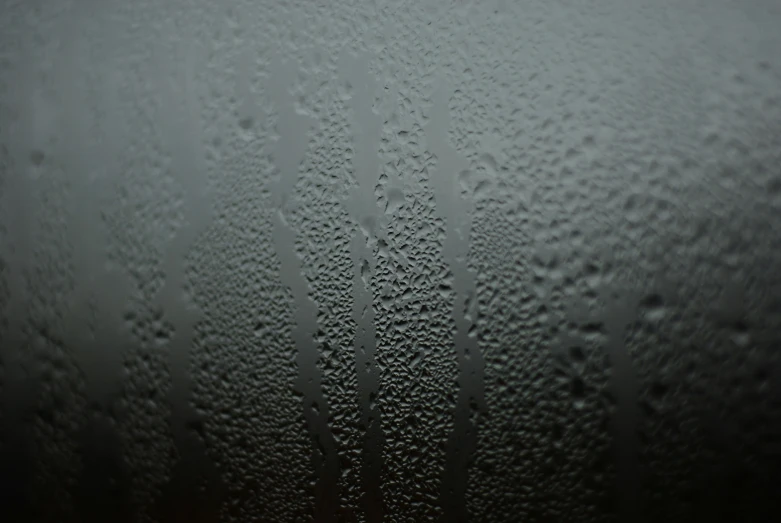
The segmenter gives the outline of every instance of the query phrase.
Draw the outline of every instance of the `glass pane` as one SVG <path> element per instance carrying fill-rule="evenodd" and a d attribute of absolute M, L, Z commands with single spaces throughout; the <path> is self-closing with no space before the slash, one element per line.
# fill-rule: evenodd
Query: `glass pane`
<path fill-rule="evenodd" d="M 772 521 L 781 503 L 781 337 L 781 4 L 773 0 L 645 1 L 206 1 L 2 1 L 0 21 L 0 520 L 16 522 L 517 522 Z"/>

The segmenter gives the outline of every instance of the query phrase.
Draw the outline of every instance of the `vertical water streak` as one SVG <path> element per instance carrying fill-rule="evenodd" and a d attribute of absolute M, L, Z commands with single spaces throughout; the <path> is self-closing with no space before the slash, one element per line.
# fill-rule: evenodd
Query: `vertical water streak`
<path fill-rule="evenodd" d="M 445 221 L 446 231 L 443 253 L 452 273 L 455 298 L 453 312 L 455 328 L 454 347 L 458 363 L 458 382 L 460 386 L 457 397 L 453 430 L 447 442 L 445 467 L 442 478 L 440 501 L 443 511 L 443 521 L 453 522 L 466 520 L 466 493 L 468 468 L 477 444 L 475 416 L 484 409 L 483 373 L 485 364 L 477 345 L 475 323 L 476 318 L 475 275 L 468 268 L 469 239 L 471 226 L 471 200 L 462 197 L 460 177 L 469 167 L 467 160 L 448 143 L 450 120 L 448 105 L 452 92 L 451 88 L 440 84 L 434 95 L 434 103 L 430 120 L 425 127 L 426 139 L 430 149 L 437 159 L 437 165 L 431 174 L 431 183 L 438 211 Z"/>
<path fill-rule="evenodd" d="M 639 384 L 625 340 L 628 325 L 635 319 L 636 311 L 615 297 L 605 312 L 608 337 L 606 348 L 612 370 L 610 386 L 612 394 L 616 401 L 616 410 L 611 420 L 610 427 L 612 433 L 616 470 L 616 505 L 617 513 L 619 521 L 645 521 L 640 509 L 641 475 L 639 456 L 640 442 L 638 431 L 640 424 Z"/>
<path fill-rule="evenodd" d="M 70 182 L 71 204 L 68 232 L 73 250 L 74 278 L 75 288 L 69 313 L 75 316 L 66 324 L 70 330 L 68 338 L 73 341 L 87 384 L 87 393 L 91 404 L 109 408 L 121 389 L 122 346 L 123 315 L 130 290 L 128 277 L 109 263 L 107 257 L 108 238 L 102 214 L 101 201 L 109 192 L 112 177 L 117 175 L 115 163 L 120 144 L 116 136 L 120 122 L 110 118 L 114 108 L 102 97 L 109 86 L 87 89 L 87 82 L 78 82 L 79 75 L 74 72 L 85 70 L 83 50 L 72 49 L 73 54 L 62 63 L 63 125 L 60 154 L 66 176 Z M 98 132 L 91 132 L 87 125 L 92 109 L 110 117 L 93 123 Z M 112 72 L 104 72 L 107 78 Z"/>
<path fill-rule="evenodd" d="M 199 100 L 196 95 L 195 76 L 200 57 L 198 45 L 191 41 L 182 58 L 184 70 L 181 75 L 174 73 L 180 69 L 171 62 L 158 73 L 163 84 L 160 89 L 164 113 L 161 117 L 164 142 L 171 154 L 170 169 L 177 186 L 181 191 L 181 223 L 168 243 L 162 264 L 165 281 L 155 300 L 173 329 L 169 344 L 171 430 L 179 457 L 168 491 L 164 495 L 160 509 L 165 513 L 186 511 L 189 517 L 208 517 L 203 514 L 218 511 L 221 494 L 218 475 L 207 455 L 204 443 L 196 434 L 195 428 L 200 427 L 199 416 L 192 404 L 191 352 L 194 342 L 196 324 L 201 319 L 201 313 L 187 296 L 187 257 L 199 235 L 210 225 L 212 214 L 211 203 L 208 193 L 206 164 L 202 146 Z M 208 495 L 191 499 L 204 491 L 203 482 L 209 483 Z"/>
<path fill-rule="evenodd" d="M 131 511 L 129 473 L 125 464 L 116 424 L 119 414 L 117 400 L 121 392 L 123 345 L 123 315 L 129 294 L 127 276 L 107 265 L 107 236 L 102 216 L 100 201 L 106 194 L 114 168 L 118 145 L 114 135 L 120 122 L 92 119 L 93 114 L 112 114 L 112 107 L 101 103 L 101 96 L 106 94 L 91 73 L 91 64 L 85 43 L 78 35 L 66 34 L 65 55 L 57 66 L 62 98 L 61 131 L 59 157 L 70 185 L 70 208 L 67 231 L 73 252 L 74 287 L 65 323 L 65 338 L 84 376 L 89 407 L 86 421 L 78 433 L 83 467 L 77 502 L 84 521 L 132 521 L 133 515 Z"/>
<path fill-rule="evenodd" d="M 236 70 L 237 74 L 236 83 L 236 95 L 239 105 L 238 109 L 239 123 L 240 128 L 247 131 L 257 124 L 261 112 L 252 89 L 253 74 L 256 69 L 255 54 L 256 52 L 251 45 L 245 45 L 240 52 Z"/>
<path fill-rule="evenodd" d="M 353 315 L 356 325 L 354 346 L 361 410 L 361 421 L 365 431 L 361 468 L 366 519 L 370 523 L 382 521 L 383 510 L 380 477 L 382 470 L 382 451 L 383 443 L 380 420 L 380 413 L 376 403 L 376 397 L 380 389 L 379 370 L 376 360 L 376 332 L 371 281 L 376 266 L 371 242 L 379 231 L 380 214 L 375 195 L 375 188 L 378 184 L 380 163 L 378 154 L 382 116 L 373 110 L 374 83 L 369 74 L 367 56 L 349 63 L 342 59 L 344 73 L 352 87 L 351 105 L 353 118 L 353 134 L 355 142 L 354 171 L 358 186 L 352 187 L 345 206 L 357 224 L 352 241 L 352 256 L 354 268 L 354 300 Z"/>
<path fill-rule="evenodd" d="M 29 427 L 25 420 L 35 406 L 40 376 L 25 330 L 29 320 L 30 289 L 28 281 L 32 264 L 32 221 L 38 210 L 34 200 L 33 170 L 30 166 L 32 148 L 37 144 L 34 122 L 34 107 L 32 96 L 35 87 L 30 57 L 21 56 L 15 73 L 9 83 L 13 87 L 6 105 L 18 111 L 18 119 L 14 124 L 0 126 L 0 147 L 7 146 L 7 156 L 3 174 L 2 200 L 7 242 L 2 246 L 8 292 L 5 315 L 7 320 L 6 330 L 0 334 L 0 355 L 3 364 L 2 421 L 0 432 L 0 503 L 11 519 L 21 519 L 28 504 L 32 451 L 29 440 Z"/>
<path fill-rule="evenodd" d="M 292 80 L 279 60 L 275 59 L 271 73 L 271 93 L 278 111 L 277 129 L 280 136 L 273 154 L 273 160 L 279 171 L 279 178 L 271 184 L 274 209 L 272 238 L 280 263 L 280 277 L 282 284 L 289 288 L 295 303 L 293 339 L 299 375 L 294 388 L 303 395 L 304 414 L 313 444 L 312 460 L 316 475 L 314 520 L 318 522 L 336 521 L 339 504 L 338 480 L 340 475 L 336 443 L 329 426 L 329 412 L 322 389 L 322 375 L 318 366 L 319 352 L 314 338 L 317 331 L 317 307 L 310 295 L 311 289 L 302 266 L 302 261 L 296 251 L 297 233 L 287 220 L 286 214 L 294 204 L 292 196 L 298 177 L 299 168 L 304 158 L 308 145 L 309 131 L 315 123 L 312 118 L 297 111 L 293 95 L 289 91 Z"/>

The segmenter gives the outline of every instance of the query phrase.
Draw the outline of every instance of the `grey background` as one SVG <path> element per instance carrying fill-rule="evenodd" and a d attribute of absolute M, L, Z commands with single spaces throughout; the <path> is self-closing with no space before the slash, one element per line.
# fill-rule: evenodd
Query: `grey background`
<path fill-rule="evenodd" d="M 781 271 L 781 4 L 773 0 L 431 1 L 93 1 L 3 0 L 0 14 L 0 518 L 4 521 L 339 521 L 355 522 L 489 521 L 771 521 L 778 512 L 781 480 Z"/>

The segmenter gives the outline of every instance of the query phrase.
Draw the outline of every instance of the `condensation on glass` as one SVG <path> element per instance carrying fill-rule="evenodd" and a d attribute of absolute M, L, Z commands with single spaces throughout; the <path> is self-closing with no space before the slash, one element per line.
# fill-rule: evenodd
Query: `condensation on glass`
<path fill-rule="evenodd" d="M 767 521 L 778 518 L 781 471 L 781 71 L 781 5 L 775 1 L 373 1 L 3 1 L 0 22 L 0 515 L 2 521 L 166 522 Z"/>

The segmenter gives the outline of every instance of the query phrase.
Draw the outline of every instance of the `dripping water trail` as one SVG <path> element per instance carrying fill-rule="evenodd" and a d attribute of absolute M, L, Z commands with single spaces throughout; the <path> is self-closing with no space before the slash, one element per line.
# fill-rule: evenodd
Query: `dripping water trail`
<path fill-rule="evenodd" d="M 8 295 L 5 312 L 7 321 L 5 332 L 0 332 L 0 342 L 3 373 L 2 404 L 2 422 L 0 426 L 0 503 L 11 521 L 31 519 L 27 512 L 31 504 L 31 477 L 33 450 L 30 444 L 29 416 L 35 407 L 41 379 L 38 362 L 31 360 L 34 354 L 25 330 L 30 321 L 28 315 L 30 295 L 27 268 L 32 266 L 32 219 L 38 210 L 34 204 L 34 185 L 30 163 L 30 148 L 37 145 L 32 124 L 33 106 L 30 95 L 35 87 L 29 65 L 35 61 L 24 55 L 19 62 L 19 70 L 10 84 L 13 88 L 10 98 L 11 105 L 19 109 L 21 115 L 15 125 L 7 125 L 0 129 L 1 143 L 7 144 L 7 151 L 0 149 L 0 154 L 8 156 L 0 160 L 7 163 L 7 170 L 3 175 L 1 191 L 7 242 L 2 249 Z"/>
<path fill-rule="evenodd" d="M 430 121 L 425 128 L 426 138 L 430 149 L 437 158 L 437 167 L 431 174 L 431 181 L 438 209 L 446 224 L 446 236 L 443 248 L 443 256 L 449 265 L 453 278 L 453 291 L 455 295 L 453 314 L 455 329 L 453 342 L 458 363 L 458 378 L 459 388 L 456 402 L 454 426 L 447 443 L 445 466 L 441 484 L 440 505 L 443 509 L 442 521 L 451 522 L 464 521 L 467 515 L 466 494 L 468 479 L 468 469 L 477 446 L 477 427 L 475 421 L 479 413 L 485 411 L 484 384 L 484 363 L 474 333 L 476 314 L 476 284 L 474 274 L 468 269 L 469 239 L 471 224 L 471 201 L 461 197 L 460 175 L 468 168 L 467 160 L 448 143 L 448 132 L 450 125 L 448 105 L 453 90 L 441 84 L 434 96 L 434 104 Z"/>
<path fill-rule="evenodd" d="M 119 399 L 122 392 L 122 358 L 127 347 L 123 338 L 123 313 L 130 291 L 126 276 L 109 265 L 106 248 L 108 239 L 99 201 L 108 193 L 111 176 L 116 174 L 115 161 L 120 146 L 116 134 L 119 122 L 97 120 L 97 132 L 91 132 L 88 124 L 93 114 L 113 115 L 113 106 L 103 99 L 108 93 L 90 76 L 86 61 L 87 52 L 80 37 L 70 38 L 59 66 L 63 101 L 61 141 L 59 155 L 70 183 L 70 209 L 67 231 L 73 251 L 74 285 L 65 325 L 65 341 L 73 351 L 85 379 L 88 408 L 85 421 L 78 433 L 83 467 L 76 502 L 82 521 L 132 521 L 134 517 L 131 494 L 130 473 L 123 458 L 123 450 L 116 423 L 122 418 Z"/>
<path fill-rule="evenodd" d="M 168 246 L 163 262 L 165 281 L 156 301 L 173 328 L 169 346 L 171 429 L 179 460 L 174 467 L 171 480 L 158 500 L 155 509 L 164 520 L 209 521 L 216 520 L 224 493 L 220 475 L 208 454 L 203 436 L 201 416 L 192 405 L 192 380 L 190 370 L 196 325 L 203 315 L 186 296 L 187 274 L 187 257 L 197 238 L 211 223 L 211 203 L 208 196 L 206 164 L 203 156 L 199 106 L 195 89 L 195 73 L 199 58 L 198 49 L 195 45 L 186 51 L 183 78 L 171 73 L 177 69 L 172 63 L 158 73 L 165 82 L 161 89 L 165 110 L 172 113 L 163 115 L 164 139 L 171 153 L 171 170 L 174 178 L 182 192 L 182 222 Z"/>
<path fill-rule="evenodd" d="M 350 60 L 344 56 L 342 63 L 345 75 L 353 90 L 351 101 L 353 119 L 353 133 L 356 144 L 354 166 L 355 177 L 358 183 L 357 187 L 353 187 L 346 203 L 346 207 L 357 224 L 352 242 L 352 255 L 354 270 L 354 296 L 353 316 L 356 323 L 354 346 L 361 410 L 361 422 L 365 430 L 361 469 L 366 519 L 369 523 L 382 522 L 383 507 L 380 479 L 382 471 L 382 454 L 383 442 L 379 409 L 376 400 L 380 388 L 379 371 L 376 360 L 376 331 L 371 280 L 375 264 L 374 256 L 370 242 L 378 232 L 380 217 L 374 190 L 379 180 L 379 143 L 382 118 L 373 108 L 374 86 L 368 70 L 368 60 L 366 56 L 358 60 Z"/>
<path fill-rule="evenodd" d="M 639 457 L 640 440 L 638 433 L 640 418 L 638 381 L 625 340 L 628 325 L 632 322 L 636 312 L 618 299 L 613 299 L 606 312 L 606 326 L 608 330 L 607 350 L 612 369 L 610 388 L 616 403 L 616 410 L 610 425 L 613 440 L 616 469 L 616 486 L 617 512 L 620 521 L 645 521 L 640 508 L 641 476 Z"/>
<path fill-rule="evenodd" d="M 317 478 L 315 488 L 315 521 L 329 522 L 336 521 L 339 504 L 338 482 L 340 474 L 335 439 L 328 424 L 329 412 L 322 389 L 322 376 L 318 365 L 319 353 L 315 340 L 317 330 L 317 307 L 310 294 L 311 288 L 303 271 L 302 262 L 296 251 L 296 241 L 297 233 L 287 220 L 286 212 L 293 204 L 293 191 L 298 178 L 299 167 L 304 158 L 308 144 L 308 134 L 314 123 L 312 118 L 297 112 L 293 97 L 289 91 L 292 79 L 283 65 L 276 58 L 271 76 L 273 97 L 279 116 L 277 126 L 280 136 L 273 158 L 279 172 L 279 177 L 272 185 L 272 193 L 275 209 L 273 216 L 273 240 L 280 263 L 280 277 L 282 284 L 289 288 L 295 303 L 293 339 L 299 373 L 295 388 L 303 395 L 304 414 L 313 446 L 312 460 Z"/>

